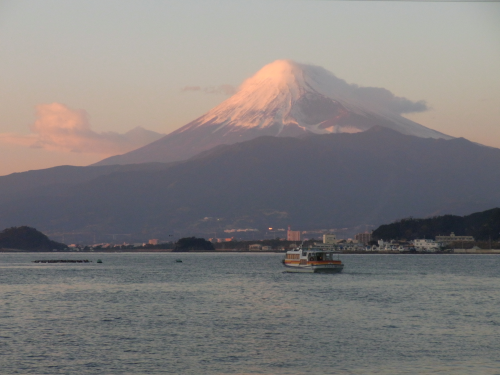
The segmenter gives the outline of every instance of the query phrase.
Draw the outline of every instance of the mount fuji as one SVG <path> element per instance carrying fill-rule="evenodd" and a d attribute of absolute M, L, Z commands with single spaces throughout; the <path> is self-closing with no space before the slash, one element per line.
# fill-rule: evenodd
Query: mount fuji
<path fill-rule="evenodd" d="M 197 119 L 160 139 L 140 148 L 124 154 L 110 157 L 93 165 L 134 164 L 152 162 L 170 162 L 184 160 L 219 145 L 246 141 L 262 136 L 299 137 L 308 134 L 353 133 L 362 132 L 375 126 L 386 127 L 406 135 L 411 135 L 426 138 L 452 139 L 452 137 L 428 128 L 406 118 L 401 114 L 421 111 L 427 108 L 425 102 L 413 102 L 405 98 L 395 96 L 384 88 L 362 87 L 348 83 L 319 66 L 301 64 L 288 60 L 278 60 L 265 66 L 252 77 L 246 80 L 235 94 Z"/>

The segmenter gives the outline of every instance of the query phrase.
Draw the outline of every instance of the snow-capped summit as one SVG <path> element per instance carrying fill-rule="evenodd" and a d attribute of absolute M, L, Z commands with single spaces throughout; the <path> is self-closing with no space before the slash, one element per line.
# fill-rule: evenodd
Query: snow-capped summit
<path fill-rule="evenodd" d="M 95 165 L 128 164 L 159 161 L 164 162 L 182 160 L 221 144 L 229 144 L 249 140 L 263 135 L 280 136 L 299 136 L 306 133 L 324 134 L 333 133 L 352 133 L 364 131 L 374 126 L 381 126 L 390 128 L 404 134 L 428 138 L 453 138 L 404 118 L 401 114 L 425 110 L 426 106 L 425 102 L 414 102 L 394 95 L 384 88 L 362 87 L 348 83 L 319 66 L 301 64 L 288 60 L 278 60 L 265 66 L 254 75 L 243 83 L 235 94 L 199 118 L 153 143 L 128 153 L 103 160 Z"/>

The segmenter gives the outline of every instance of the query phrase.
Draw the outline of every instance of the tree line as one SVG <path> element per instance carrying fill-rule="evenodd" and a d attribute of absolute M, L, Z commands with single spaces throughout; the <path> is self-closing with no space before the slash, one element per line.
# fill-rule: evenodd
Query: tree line
<path fill-rule="evenodd" d="M 382 225 L 375 230 L 372 235 L 373 239 L 392 240 L 412 240 L 420 238 L 427 238 L 432 239 L 439 235 L 449 235 L 453 232 L 458 236 L 473 236 L 476 241 L 498 241 L 500 238 L 500 208 L 495 208 L 485 211 L 471 214 L 466 216 L 446 215 L 423 219 L 413 218 L 411 217 L 399 220 L 389 224 Z"/>

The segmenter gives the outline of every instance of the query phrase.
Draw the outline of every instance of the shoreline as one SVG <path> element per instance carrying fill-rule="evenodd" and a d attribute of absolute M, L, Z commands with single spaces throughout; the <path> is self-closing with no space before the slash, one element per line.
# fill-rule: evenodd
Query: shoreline
<path fill-rule="evenodd" d="M 129 250 L 124 251 L 110 250 L 88 251 L 56 251 L 40 250 L 42 251 L 32 250 L 4 249 L 0 249 L 0 253 L 6 253 L 10 254 L 17 253 L 34 253 L 71 254 L 106 254 L 129 253 L 173 253 L 177 254 L 198 253 L 248 253 L 263 254 L 268 253 L 283 254 L 287 251 L 255 251 L 235 249 L 213 250 L 199 250 L 175 252 L 171 249 L 151 249 Z M 379 254 L 388 255 L 444 255 L 463 254 L 467 255 L 478 254 L 496 254 L 500 255 L 500 249 L 454 249 L 450 251 L 432 252 L 420 252 L 416 251 L 412 252 L 386 251 L 347 251 L 341 252 L 338 254 L 375 255 Z"/>

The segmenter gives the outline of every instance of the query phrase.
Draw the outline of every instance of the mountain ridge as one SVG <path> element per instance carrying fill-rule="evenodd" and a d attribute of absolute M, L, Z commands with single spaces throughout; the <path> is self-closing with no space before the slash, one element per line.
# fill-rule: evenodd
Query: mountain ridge
<path fill-rule="evenodd" d="M 72 231 L 94 233 L 136 233 L 158 238 L 172 234 L 212 237 L 214 232 L 250 228 L 265 230 L 269 227 L 284 228 L 288 225 L 304 230 L 324 228 L 371 227 L 405 217 L 427 217 L 442 214 L 462 215 L 500 205 L 500 169 L 500 150 L 476 145 L 464 139 L 430 139 L 404 135 L 386 128 L 375 128 L 366 132 L 351 134 L 310 135 L 300 138 L 269 136 L 231 145 L 223 145 L 188 160 L 167 165 L 159 164 L 156 169 L 141 169 L 139 165 L 75 183 L 57 184 L 46 189 L 34 189 L 0 201 L 0 226 L 31 225 L 49 233 L 57 231 Z M 6 183 L 0 178 L 0 196 Z"/>

